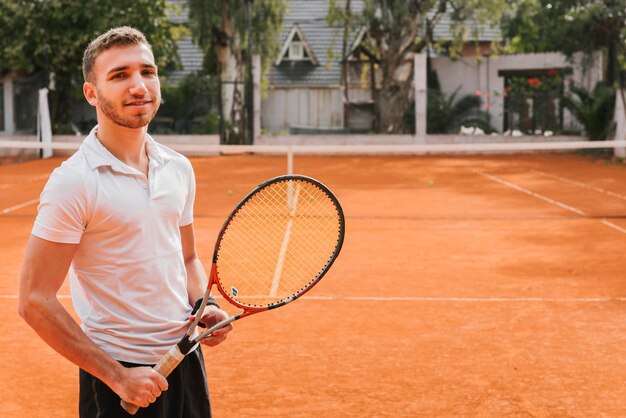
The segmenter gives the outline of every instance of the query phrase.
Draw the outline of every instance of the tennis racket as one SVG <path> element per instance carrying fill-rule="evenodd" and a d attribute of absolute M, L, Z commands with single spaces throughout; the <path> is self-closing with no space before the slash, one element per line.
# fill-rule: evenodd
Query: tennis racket
<path fill-rule="evenodd" d="M 214 251 L 208 286 L 195 317 L 186 334 L 176 346 L 172 347 L 153 368 L 166 378 L 197 343 L 225 325 L 254 314 L 278 308 L 292 302 L 310 290 L 327 272 L 337 257 L 342 247 L 345 230 L 345 221 L 343 211 L 337 199 L 328 188 L 315 179 L 298 175 L 288 175 L 267 180 L 245 196 L 227 218 L 218 236 Z M 193 337 L 214 284 L 228 302 L 244 311 L 220 322 Z M 137 413 L 139 406 L 122 401 L 122 407 L 131 414 Z"/>

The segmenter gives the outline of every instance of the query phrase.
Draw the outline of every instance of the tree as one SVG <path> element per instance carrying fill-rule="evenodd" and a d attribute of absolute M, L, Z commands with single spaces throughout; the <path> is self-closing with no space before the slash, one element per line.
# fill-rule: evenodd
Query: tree
<path fill-rule="evenodd" d="M 382 76 L 382 85 L 377 105 L 381 123 L 382 130 L 389 133 L 399 133 L 407 130 L 403 120 L 404 113 L 411 103 L 413 91 L 413 65 L 411 57 L 432 43 L 433 29 L 447 12 L 453 22 L 454 41 L 451 47 L 454 52 L 467 40 L 467 33 L 464 22 L 471 18 L 483 23 L 497 24 L 506 4 L 505 0 L 364 0 L 365 7 L 362 16 L 355 16 L 356 22 L 366 26 L 369 35 L 364 42 L 369 50 L 377 54 Z M 341 8 L 337 7 L 332 11 L 334 15 L 341 13 Z"/>
<path fill-rule="evenodd" d="M 286 9 L 286 0 L 210 0 L 188 0 L 192 35 L 204 51 L 205 57 L 205 70 L 212 75 L 218 75 L 222 83 L 221 91 L 222 101 L 222 116 L 227 127 L 225 143 L 245 143 L 244 110 L 244 104 L 242 84 L 245 78 L 246 58 L 252 53 L 262 56 L 262 67 L 266 70 L 277 53 L 279 36 L 282 29 L 282 19 Z M 251 36 L 252 51 L 247 51 L 248 39 L 248 2 L 252 3 Z"/>
<path fill-rule="evenodd" d="M 605 69 L 604 79 L 609 88 L 618 88 L 620 96 L 626 110 L 626 97 L 624 93 L 625 82 L 623 75 L 626 68 L 626 0 L 562 0 L 558 1 L 546 0 L 511 1 L 510 12 L 504 20 L 503 26 L 506 35 L 513 40 L 508 49 L 512 52 L 531 52 L 560 51 L 571 57 L 578 52 L 583 52 L 588 57 L 599 50 L 605 54 Z"/>
<path fill-rule="evenodd" d="M 68 123 L 70 115 L 70 104 L 76 97 L 82 97 L 82 54 L 89 42 L 101 33 L 112 27 L 126 25 L 134 26 L 142 31 L 151 43 L 158 63 L 163 68 L 176 62 L 176 27 L 170 23 L 167 17 L 165 0 L 39 0 L 0 0 L 0 73 L 9 72 L 19 75 L 41 73 L 47 76 L 42 78 L 42 83 L 47 85 L 49 77 L 54 80 L 55 90 L 50 93 L 50 106 L 51 118 L 56 125 Z"/>
<path fill-rule="evenodd" d="M 604 140 L 615 130 L 616 125 L 613 121 L 613 117 L 615 104 L 615 90 L 602 82 L 598 82 L 591 92 L 576 86 L 569 86 L 573 94 L 569 94 L 563 98 L 563 105 L 569 109 L 583 126 L 586 134 L 591 141 Z"/>
<path fill-rule="evenodd" d="M 579 51 L 588 54 L 603 50 L 606 55 L 606 66 L 605 81 L 612 86 L 620 77 L 620 66 L 623 70 L 626 60 L 626 0 L 559 0 L 524 0 L 522 1 L 511 1 L 510 11 L 503 20 L 503 29 L 506 36 L 513 40 L 507 50 L 512 53 L 559 51 L 570 57 Z"/>

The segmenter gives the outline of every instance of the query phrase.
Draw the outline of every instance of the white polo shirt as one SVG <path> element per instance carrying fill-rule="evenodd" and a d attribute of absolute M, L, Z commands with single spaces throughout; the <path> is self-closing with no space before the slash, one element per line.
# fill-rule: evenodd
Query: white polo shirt
<path fill-rule="evenodd" d="M 187 329 L 187 318 L 191 310 L 188 299 L 186 270 L 184 265 L 179 228 L 192 223 L 195 188 L 195 179 L 191 164 L 185 157 L 155 142 L 151 137 L 147 136 L 147 151 L 149 158 L 149 178 L 114 157 L 96 138 L 97 125 L 83 142 L 77 152 L 53 172 L 41 194 L 39 211 L 31 234 L 49 241 L 78 244 L 70 270 L 70 286 L 74 307 L 82 323 L 81 327 L 90 339 L 116 360 L 145 364 L 155 364 L 167 350 L 178 342 Z"/>

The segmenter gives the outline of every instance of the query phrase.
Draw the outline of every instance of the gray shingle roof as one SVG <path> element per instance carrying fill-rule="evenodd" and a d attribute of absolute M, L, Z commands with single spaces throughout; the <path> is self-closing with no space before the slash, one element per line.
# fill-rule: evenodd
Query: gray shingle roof
<path fill-rule="evenodd" d="M 283 29 L 280 39 L 280 46 L 284 43 L 293 26 L 297 24 L 304 35 L 319 62 L 317 66 L 309 62 L 292 62 L 284 59 L 278 66 L 273 66 L 268 73 L 270 84 L 275 85 L 336 85 L 340 84 L 341 69 L 340 64 L 341 59 L 343 30 L 342 26 L 330 27 L 327 22 L 328 6 L 328 0 L 289 0 L 287 13 L 284 18 Z M 481 24 L 476 21 L 472 20 L 466 23 L 468 40 L 491 41 L 500 39 L 500 29 Z M 449 15 L 445 15 L 436 25 L 433 35 L 436 41 L 452 40 L 451 31 L 452 22 Z M 353 0 L 351 4 L 354 13 L 361 13 L 364 8 L 364 0 Z M 355 27 L 349 39 L 353 41 L 359 29 Z M 340 8 L 346 3 L 338 1 Z M 435 14 L 431 12 L 430 17 Z"/>
<path fill-rule="evenodd" d="M 170 72 L 168 76 L 168 82 L 174 84 L 178 82 L 187 75 L 200 72 L 203 70 L 203 54 L 200 48 L 194 43 L 192 41 L 191 37 L 186 37 L 180 39 L 177 43 L 178 54 L 182 65 L 182 69 L 173 71 Z"/>
<path fill-rule="evenodd" d="M 187 24 L 189 19 L 188 20 L 189 13 L 188 15 L 187 0 L 167 0 L 167 3 L 172 6 L 173 6 L 174 12 L 168 7 L 167 13 L 170 21 L 177 24 Z"/>
<path fill-rule="evenodd" d="M 330 27 L 327 22 L 328 8 L 328 0 L 289 0 L 287 12 L 283 20 L 283 26 L 279 46 L 283 44 L 294 25 L 298 25 L 319 62 L 317 66 L 305 61 L 295 62 L 284 60 L 277 66 L 273 66 L 267 74 L 271 85 L 300 85 L 323 86 L 340 84 L 343 28 L 340 23 L 337 27 Z M 183 69 L 172 72 L 168 78 L 170 82 L 175 83 L 185 76 L 202 70 L 203 54 L 199 47 L 193 43 L 189 36 L 178 41 L 178 51 Z M 478 33 L 478 40 L 489 41 L 500 39 L 500 29 L 478 24 L 475 20 L 467 23 L 469 41 L 474 39 L 474 34 Z M 187 25 L 189 19 L 186 0 L 167 0 L 176 8 L 176 13 L 168 12 L 171 22 Z M 451 19 L 445 15 L 438 23 L 434 30 L 434 40 L 443 41 L 451 39 Z M 364 0 L 352 0 L 351 5 L 354 14 L 363 12 Z M 355 27 L 350 36 L 351 43 L 359 30 Z M 343 7 L 345 0 L 338 0 L 339 7 Z"/>
<path fill-rule="evenodd" d="M 199 46 L 193 42 L 191 37 L 187 36 L 180 39 L 177 43 L 177 49 L 182 67 L 181 69 L 170 72 L 167 78 L 169 83 L 175 84 L 188 75 L 202 71 L 203 67 L 203 53 Z M 186 0 L 168 0 L 167 2 L 174 6 L 176 13 L 172 13 L 172 11 L 168 9 L 168 16 L 170 21 L 177 24 L 188 25 L 189 18 Z"/>
<path fill-rule="evenodd" d="M 468 41 L 485 41 L 489 42 L 501 39 L 501 33 L 499 28 L 490 26 L 486 24 L 481 24 L 475 20 L 468 20 L 465 25 Z M 452 40 L 452 36 L 451 31 L 452 21 L 449 15 L 445 14 L 435 27 L 433 31 L 433 37 L 435 41 L 448 41 Z M 432 17 L 435 13 L 430 13 L 428 17 Z"/>
<path fill-rule="evenodd" d="M 336 85 L 340 84 L 341 69 L 340 65 L 342 50 L 343 26 L 330 27 L 327 22 L 328 8 L 328 0 L 289 0 L 288 9 L 283 21 L 283 30 L 280 37 L 280 46 L 284 43 L 293 26 L 297 24 L 304 35 L 309 45 L 319 62 L 317 66 L 309 62 L 291 62 L 284 59 L 279 66 L 273 66 L 268 73 L 270 83 L 275 85 L 303 84 L 312 86 L 331 85 Z M 363 0 L 353 0 L 351 6 L 354 12 L 359 13 L 363 10 Z M 343 7 L 343 2 L 339 0 L 339 6 Z M 350 39 L 357 33 L 355 29 Z"/>

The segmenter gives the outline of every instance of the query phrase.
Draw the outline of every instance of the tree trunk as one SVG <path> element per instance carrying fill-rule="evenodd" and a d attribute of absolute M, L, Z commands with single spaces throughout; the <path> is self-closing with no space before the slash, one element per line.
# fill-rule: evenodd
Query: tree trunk
<path fill-rule="evenodd" d="M 217 64 L 221 82 L 221 112 L 225 127 L 222 140 L 226 144 L 243 144 L 245 140 L 245 122 L 244 113 L 245 107 L 242 64 L 241 56 L 236 52 L 240 50 L 238 36 L 235 31 L 234 21 L 227 7 L 223 9 L 222 21 L 216 46 Z"/>
<path fill-rule="evenodd" d="M 412 76 L 413 72 L 412 68 L 412 64 L 409 60 L 405 60 L 399 65 L 390 58 L 385 62 L 381 62 L 383 77 L 381 89 L 379 93 L 378 107 L 380 114 L 380 132 L 385 134 L 392 133 L 409 133 L 412 127 L 406 125 L 403 120 L 405 113 L 409 107 L 413 98 Z"/>

